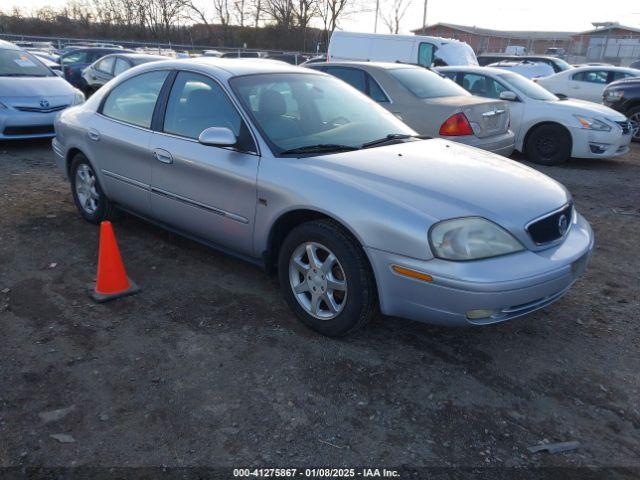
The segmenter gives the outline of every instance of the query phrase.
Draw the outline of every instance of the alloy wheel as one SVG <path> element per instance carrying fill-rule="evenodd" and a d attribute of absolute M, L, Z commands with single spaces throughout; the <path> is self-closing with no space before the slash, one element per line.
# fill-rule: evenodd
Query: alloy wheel
<path fill-rule="evenodd" d="M 76 196 L 81 207 L 87 214 L 92 215 L 96 212 L 99 206 L 100 194 L 98 193 L 95 173 L 89 165 L 83 163 L 76 169 L 75 182 Z"/>
<path fill-rule="evenodd" d="M 305 242 L 296 248 L 290 258 L 289 265 L 289 275 L 290 285 L 296 299 L 306 312 L 316 318 L 323 320 L 332 320 L 340 314 L 346 305 L 347 293 L 347 285 L 345 273 L 337 257 L 325 246 L 316 242 Z"/>
<path fill-rule="evenodd" d="M 640 140 L 640 110 L 629 117 L 629 120 L 631 124 L 633 138 L 637 140 Z"/>

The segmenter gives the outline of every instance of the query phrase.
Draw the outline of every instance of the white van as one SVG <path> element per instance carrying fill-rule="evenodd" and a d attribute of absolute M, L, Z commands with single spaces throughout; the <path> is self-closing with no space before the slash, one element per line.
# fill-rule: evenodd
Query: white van
<path fill-rule="evenodd" d="M 426 67 L 447 65 L 452 66 L 467 65 L 474 66 L 478 65 L 475 53 L 467 43 L 445 38 L 413 35 L 395 35 L 375 34 L 335 31 L 331 37 L 327 54 L 327 61 L 377 61 L 398 62 L 421 65 Z"/>
<path fill-rule="evenodd" d="M 505 48 L 505 54 L 514 55 L 525 55 L 529 52 L 527 52 L 527 48 L 523 46 L 514 45 L 510 45 Z"/>

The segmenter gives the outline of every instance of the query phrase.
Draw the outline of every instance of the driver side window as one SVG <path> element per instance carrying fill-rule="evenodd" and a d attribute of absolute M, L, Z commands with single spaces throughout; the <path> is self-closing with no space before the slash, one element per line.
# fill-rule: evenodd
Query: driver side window
<path fill-rule="evenodd" d="M 422 43 L 419 45 L 418 60 L 418 64 L 426 67 L 430 67 L 434 61 L 435 47 L 433 44 L 427 43 Z"/>

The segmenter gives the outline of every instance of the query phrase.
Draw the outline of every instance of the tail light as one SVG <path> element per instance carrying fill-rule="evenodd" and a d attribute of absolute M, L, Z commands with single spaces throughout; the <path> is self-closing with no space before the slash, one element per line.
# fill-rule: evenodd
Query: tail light
<path fill-rule="evenodd" d="M 474 133 L 472 128 L 466 116 L 461 111 L 451 116 L 444 122 L 440 128 L 439 133 L 440 136 L 458 136 L 473 135 Z"/>

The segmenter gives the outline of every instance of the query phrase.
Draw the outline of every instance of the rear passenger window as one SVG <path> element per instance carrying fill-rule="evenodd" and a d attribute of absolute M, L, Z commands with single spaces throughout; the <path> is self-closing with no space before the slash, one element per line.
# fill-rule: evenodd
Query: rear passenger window
<path fill-rule="evenodd" d="M 608 72 L 604 71 L 583 71 L 573 75 L 572 79 L 576 81 L 581 81 L 590 83 L 607 84 Z"/>
<path fill-rule="evenodd" d="M 113 67 L 115 59 L 115 57 L 107 57 L 100 61 L 96 64 L 96 69 L 104 73 L 111 74 Z"/>
<path fill-rule="evenodd" d="M 629 78 L 635 76 L 630 73 L 624 72 L 620 72 L 616 71 L 618 72 L 613 72 L 613 79 L 612 81 L 618 80 L 626 78 Z"/>
<path fill-rule="evenodd" d="M 376 81 L 369 75 L 367 75 L 367 79 L 369 90 L 369 96 L 375 101 L 380 103 L 389 102 L 388 98 Z"/>
<path fill-rule="evenodd" d="M 136 76 L 125 81 L 114 88 L 108 95 L 102 107 L 101 113 L 110 118 L 141 127 L 150 128 L 155 107 L 160 91 L 168 74 L 168 71 L 155 71 Z"/>
<path fill-rule="evenodd" d="M 115 63 L 115 67 L 113 73 L 114 77 L 122 73 L 130 68 L 131 66 L 128 61 L 125 60 L 121 58 L 117 58 Z"/>
<path fill-rule="evenodd" d="M 366 94 L 366 80 L 365 73 L 361 70 L 353 68 L 332 67 L 328 67 L 326 71 L 330 74 L 333 75 L 349 84 L 360 91 Z"/>

